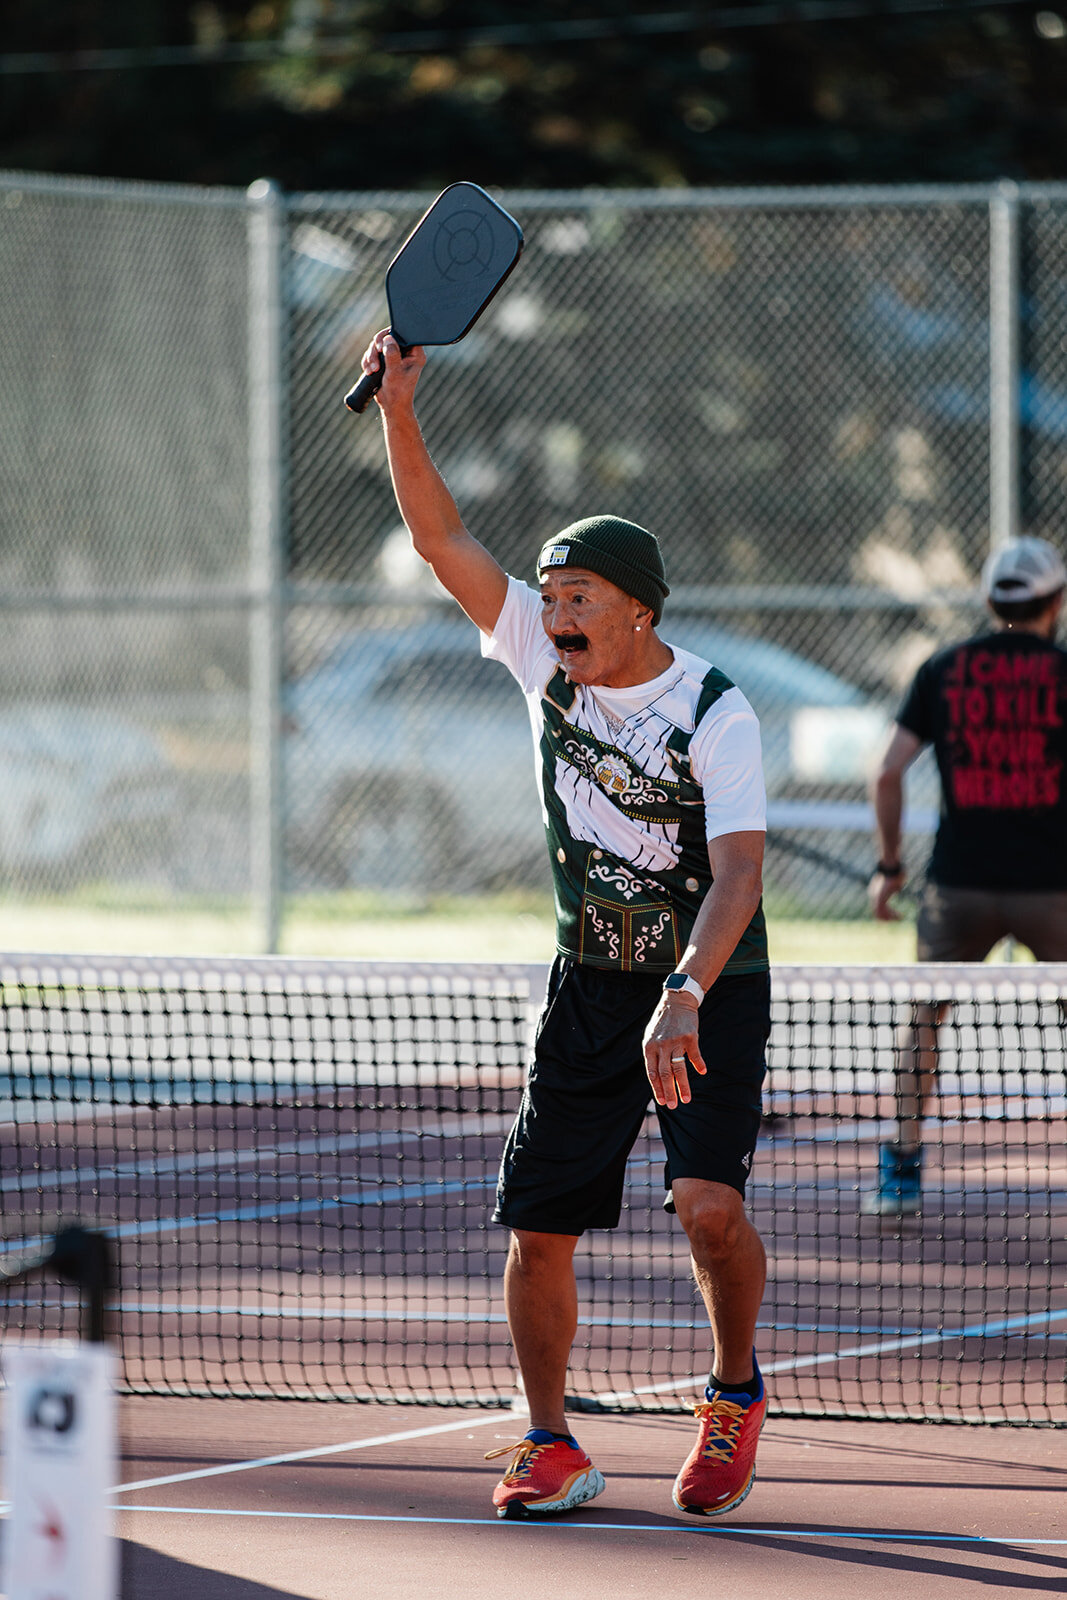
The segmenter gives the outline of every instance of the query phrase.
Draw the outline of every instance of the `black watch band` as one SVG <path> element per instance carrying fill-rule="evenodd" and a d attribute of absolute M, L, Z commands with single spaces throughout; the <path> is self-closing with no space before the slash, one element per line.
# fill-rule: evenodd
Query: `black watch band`
<path fill-rule="evenodd" d="M 876 865 L 875 872 L 888 877 L 893 877 L 901 875 L 903 871 L 902 863 L 898 862 L 894 863 L 889 863 L 879 860 Z"/>

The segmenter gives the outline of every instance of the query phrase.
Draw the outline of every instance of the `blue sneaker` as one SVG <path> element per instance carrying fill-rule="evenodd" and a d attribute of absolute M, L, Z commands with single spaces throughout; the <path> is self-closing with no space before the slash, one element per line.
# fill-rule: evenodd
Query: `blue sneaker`
<path fill-rule="evenodd" d="M 920 1211 L 921 1197 L 921 1146 L 904 1152 L 897 1144 L 887 1143 L 880 1146 L 877 1188 L 863 1197 L 861 1209 L 864 1214 L 889 1217 L 915 1215 Z"/>

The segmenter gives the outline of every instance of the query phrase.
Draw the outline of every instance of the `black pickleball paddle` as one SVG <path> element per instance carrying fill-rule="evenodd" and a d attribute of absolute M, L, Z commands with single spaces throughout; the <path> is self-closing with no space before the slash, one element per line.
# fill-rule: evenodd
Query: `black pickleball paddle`
<path fill-rule="evenodd" d="M 463 180 L 447 187 L 428 209 L 391 262 L 385 275 L 391 332 L 405 351 L 415 346 L 451 344 L 463 338 L 517 264 L 523 245 L 523 234 L 518 222 L 479 186 Z M 345 397 L 345 406 L 361 414 L 382 383 L 383 369 L 364 375 Z"/>

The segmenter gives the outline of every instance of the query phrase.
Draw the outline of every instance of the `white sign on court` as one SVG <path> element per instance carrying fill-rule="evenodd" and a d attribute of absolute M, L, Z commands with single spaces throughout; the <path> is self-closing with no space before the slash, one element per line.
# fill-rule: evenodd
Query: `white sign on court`
<path fill-rule="evenodd" d="M 0 1353 L 7 1391 L 2 1395 L 4 1480 L 9 1509 L 3 1537 L 0 1591 L 10 1600 L 116 1600 L 118 1593 L 117 1549 L 110 1492 L 115 1482 L 116 1442 L 113 1354 L 107 1345 L 82 1343 L 23 1344 L 7 1342 Z"/>

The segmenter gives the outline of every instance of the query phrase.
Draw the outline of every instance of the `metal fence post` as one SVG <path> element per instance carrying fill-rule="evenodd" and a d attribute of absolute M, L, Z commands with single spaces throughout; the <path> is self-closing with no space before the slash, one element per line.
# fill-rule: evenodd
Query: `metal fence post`
<path fill-rule="evenodd" d="M 990 544 L 994 548 L 1019 535 L 1021 516 L 1021 462 L 1020 439 L 1021 417 L 1020 328 L 1020 203 L 1017 185 L 1009 181 L 998 184 L 990 203 Z"/>
<path fill-rule="evenodd" d="M 249 556 L 252 602 L 250 611 L 251 854 L 253 895 L 260 916 L 263 952 L 276 953 L 280 938 L 283 816 L 283 768 L 280 749 L 283 618 L 283 562 L 286 479 L 285 454 L 285 325 L 284 291 L 285 205 L 278 185 L 262 178 L 249 186 L 249 283 Z"/>

